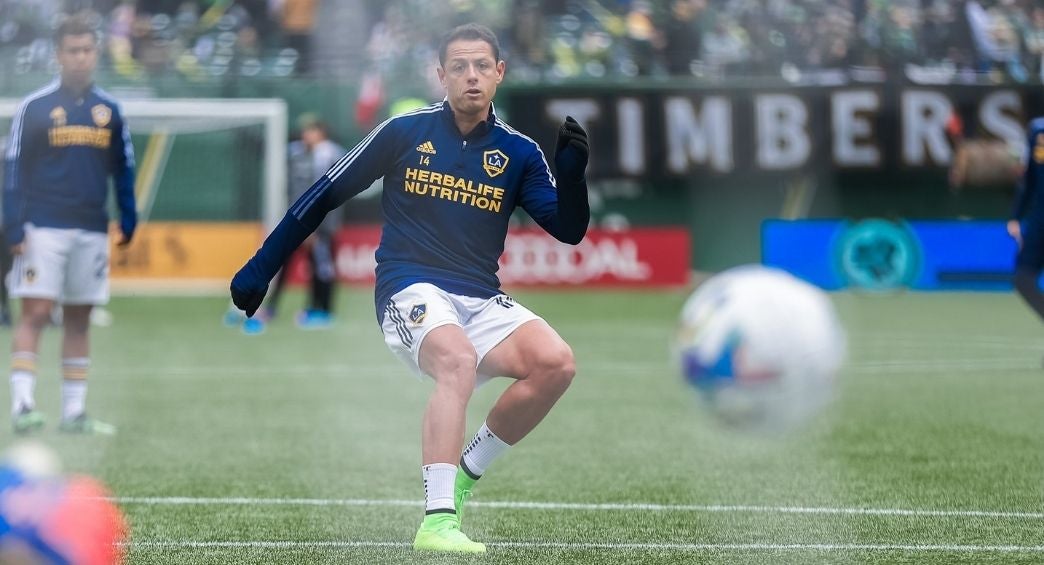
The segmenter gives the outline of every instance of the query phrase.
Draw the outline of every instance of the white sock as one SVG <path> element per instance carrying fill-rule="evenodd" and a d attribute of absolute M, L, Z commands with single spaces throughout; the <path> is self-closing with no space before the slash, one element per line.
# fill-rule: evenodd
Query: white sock
<path fill-rule="evenodd" d="M 461 458 L 462 466 L 466 473 L 474 479 L 481 477 L 492 462 L 509 448 L 511 447 L 493 433 L 484 422 L 473 439 L 464 450 Z"/>
<path fill-rule="evenodd" d="M 10 380 L 12 399 L 12 414 L 17 415 L 24 407 L 30 409 L 34 407 L 35 374 L 25 371 L 14 371 L 11 376 Z"/>
<path fill-rule="evenodd" d="M 70 420 L 79 416 L 85 412 L 85 403 L 87 391 L 87 371 L 89 367 L 89 358 L 83 357 L 79 358 L 63 358 L 62 411 L 63 419 Z"/>
<path fill-rule="evenodd" d="M 36 362 L 36 354 L 29 352 L 13 352 L 12 357 L 12 372 L 10 378 L 12 405 L 12 414 L 16 416 L 24 407 L 35 408 L 34 398 Z"/>
<path fill-rule="evenodd" d="M 457 469 L 455 465 L 444 463 L 436 463 L 422 466 L 422 472 L 425 494 L 425 504 L 426 514 L 441 512 L 455 513 L 454 494 L 454 486 Z"/>

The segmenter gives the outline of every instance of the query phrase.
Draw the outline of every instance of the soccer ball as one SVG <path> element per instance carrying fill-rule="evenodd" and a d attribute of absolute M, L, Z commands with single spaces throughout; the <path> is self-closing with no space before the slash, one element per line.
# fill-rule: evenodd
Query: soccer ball
<path fill-rule="evenodd" d="M 708 279 L 687 300 L 682 310 L 675 348 L 684 378 L 697 389 L 704 403 L 717 418 L 732 427 L 756 430 L 785 430 L 805 422 L 822 410 L 835 397 L 835 379 L 846 354 L 846 337 L 829 297 L 821 290 L 781 270 L 759 266 L 744 266 L 725 271 Z"/>
<path fill-rule="evenodd" d="M 22 443 L 9 448 L 0 459 L 0 563 L 71 563 L 79 565 L 118 565 L 124 562 L 124 547 L 128 533 L 127 522 L 121 511 L 111 500 L 111 494 L 100 481 L 85 475 L 69 476 L 61 475 L 58 456 L 44 445 L 36 443 Z"/>

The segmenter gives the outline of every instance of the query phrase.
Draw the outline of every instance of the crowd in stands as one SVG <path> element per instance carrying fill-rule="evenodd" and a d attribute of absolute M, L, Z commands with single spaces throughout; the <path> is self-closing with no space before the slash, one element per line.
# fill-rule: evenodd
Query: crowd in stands
<path fill-rule="evenodd" d="M 836 71 L 870 77 L 903 72 L 944 81 L 1039 81 L 1044 73 L 1044 3 L 1039 0 L 661 0 L 478 0 L 430 3 L 418 0 L 372 2 L 384 9 L 372 28 L 370 57 L 379 69 L 419 55 L 428 64 L 430 54 L 416 48 L 412 38 L 471 18 L 487 22 L 500 33 L 513 73 L 543 80 L 653 76 L 691 76 L 711 78 L 775 76 L 790 79 Z"/>
<path fill-rule="evenodd" d="M 13 62 L 16 73 L 44 69 L 54 65 L 51 31 L 63 14 L 86 13 L 95 21 L 102 38 L 102 63 L 120 74 L 131 78 L 175 72 L 189 79 L 201 79 L 211 76 L 268 74 L 286 76 L 308 71 L 309 36 L 314 25 L 318 0 L 0 0 L 0 47 Z"/>
<path fill-rule="evenodd" d="M 439 35 L 457 23 L 479 20 L 499 32 L 514 80 L 550 80 L 685 76 L 715 79 L 738 77 L 780 77 L 790 80 L 819 76 L 887 76 L 892 73 L 939 81 L 1039 81 L 1044 74 L 1044 3 L 1039 0 L 472 0 L 342 0 L 337 4 L 369 20 L 370 33 L 361 65 L 387 79 L 408 75 L 429 76 Z M 0 0 L 0 51 L 15 52 L 16 71 L 52 65 L 49 36 L 57 14 L 87 10 L 95 16 L 104 37 L 104 62 L 128 77 L 174 70 L 189 78 L 232 74 L 285 76 L 308 73 L 312 62 L 311 33 L 316 23 L 319 0 Z"/>

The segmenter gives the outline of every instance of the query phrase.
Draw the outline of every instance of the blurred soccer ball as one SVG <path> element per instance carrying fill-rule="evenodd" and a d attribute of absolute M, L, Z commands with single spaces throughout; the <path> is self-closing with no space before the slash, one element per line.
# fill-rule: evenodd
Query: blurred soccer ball
<path fill-rule="evenodd" d="M 91 477 L 80 475 L 66 476 L 61 474 L 59 459 L 53 451 L 40 443 L 24 442 L 8 448 L 0 458 L 0 564 L 25 564 L 60 563 L 72 565 L 118 565 L 124 562 L 124 548 L 128 533 L 127 522 L 119 508 L 111 500 L 111 494 L 101 482 Z"/>
<path fill-rule="evenodd" d="M 726 271 L 708 279 L 689 297 L 682 310 L 676 346 L 684 377 L 697 389 L 712 413 L 727 425 L 750 430 L 785 430 L 804 422 L 821 411 L 834 398 L 836 377 L 846 354 L 846 337 L 829 298 L 823 291 L 780 270 L 759 266 L 743 266 Z"/>

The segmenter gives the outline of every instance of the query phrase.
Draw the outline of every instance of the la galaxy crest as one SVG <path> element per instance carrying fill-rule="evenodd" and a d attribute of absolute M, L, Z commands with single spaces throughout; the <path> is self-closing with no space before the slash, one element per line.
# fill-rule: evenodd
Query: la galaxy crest
<path fill-rule="evenodd" d="M 67 121 L 67 114 L 64 108 L 60 106 L 56 106 L 49 114 L 49 118 L 50 117 L 53 123 L 54 127 L 61 127 L 66 125 Z"/>
<path fill-rule="evenodd" d="M 110 122 L 112 113 L 110 108 L 102 103 L 91 107 L 91 113 L 93 120 L 97 127 L 105 127 Z"/>
<path fill-rule="evenodd" d="M 509 157 L 505 153 L 498 149 L 494 149 L 483 152 L 483 168 L 491 178 L 498 176 L 505 171 L 509 161 Z"/>
<path fill-rule="evenodd" d="M 426 304 L 423 303 L 412 305 L 408 315 L 409 319 L 414 325 L 421 325 L 426 317 L 427 311 Z"/>

